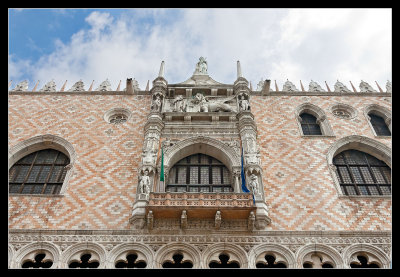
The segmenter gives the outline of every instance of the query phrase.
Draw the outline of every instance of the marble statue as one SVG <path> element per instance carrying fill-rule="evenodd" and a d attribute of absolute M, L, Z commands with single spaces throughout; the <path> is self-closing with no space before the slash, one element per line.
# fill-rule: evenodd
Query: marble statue
<path fill-rule="evenodd" d="M 84 84 L 82 80 L 81 80 L 77 82 L 72 86 L 72 88 L 67 91 L 72 92 L 85 91 L 84 86 Z"/>
<path fill-rule="evenodd" d="M 186 108 L 185 102 L 182 95 L 178 95 L 178 97 L 177 95 L 173 101 L 174 106 L 174 110 L 172 111 L 177 112 L 183 112 L 187 109 Z"/>
<path fill-rule="evenodd" d="M 156 95 L 155 99 L 153 101 L 151 108 L 152 111 L 161 112 L 161 107 L 162 103 L 160 95 Z"/>
<path fill-rule="evenodd" d="M 257 83 L 257 87 L 256 91 L 262 91 L 263 88 L 265 84 L 265 82 L 262 78 L 258 84 Z"/>
<path fill-rule="evenodd" d="M 361 81 L 361 82 L 359 86 L 360 88 L 360 92 L 377 92 L 376 90 L 371 87 L 368 83 L 362 80 Z"/>
<path fill-rule="evenodd" d="M 55 92 L 56 90 L 56 84 L 53 79 L 52 81 L 51 79 L 51 81 L 45 84 L 42 89 L 38 90 L 40 91 L 47 92 Z"/>
<path fill-rule="evenodd" d="M 150 179 L 148 175 L 148 170 L 145 170 L 143 174 L 145 175 L 141 176 L 139 184 L 139 192 L 145 194 L 149 194 L 150 192 Z"/>
<path fill-rule="evenodd" d="M 299 91 L 292 82 L 291 82 L 287 79 L 288 80 L 284 83 L 283 87 L 283 91 Z"/>
<path fill-rule="evenodd" d="M 108 79 L 106 79 L 106 80 L 102 82 L 96 90 L 97 91 L 111 91 L 112 89 L 111 90 L 111 85 Z"/>
<path fill-rule="evenodd" d="M 386 84 L 386 92 L 388 93 L 392 93 L 392 83 L 388 80 Z"/>
<path fill-rule="evenodd" d="M 324 88 L 323 90 L 322 88 L 319 84 L 312 80 L 311 81 L 309 85 L 309 90 L 307 91 L 312 92 L 325 92 Z"/>
<path fill-rule="evenodd" d="M 23 81 L 17 84 L 15 88 L 12 90 L 10 91 L 27 91 L 28 87 L 28 81 L 26 80 Z"/>
<path fill-rule="evenodd" d="M 205 59 L 206 58 L 201 57 L 200 56 L 199 61 L 196 65 L 196 68 L 194 74 L 202 74 L 206 75 L 208 74 L 207 71 L 208 67 L 207 62 Z"/>
<path fill-rule="evenodd" d="M 239 98 L 239 110 L 241 111 L 245 111 L 250 110 L 250 107 L 249 102 L 245 97 L 244 95 L 240 95 L 238 96 Z"/>
<path fill-rule="evenodd" d="M 345 85 L 337 80 L 337 81 L 334 86 L 334 92 L 351 92 Z"/>
<path fill-rule="evenodd" d="M 229 112 L 233 111 L 231 106 L 227 104 L 226 103 L 233 100 L 236 97 L 234 96 L 228 99 L 218 100 L 214 100 L 212 101 L 207 99 L 203 94 L 199 93 L 197 93 L 194 98 L 193 102 L 198 105 L 199 105 L 200 109 L 200 112 L 219 112 L 221 111 L 225 112 Z"/>
<path fill-rule="evenodd" d="M 250 177 L 249 185 L 250 189 L 254 195 L 258 195 L 259 193 L 259 189 L 258 178 L 255 174 L 251 174 Z"/>

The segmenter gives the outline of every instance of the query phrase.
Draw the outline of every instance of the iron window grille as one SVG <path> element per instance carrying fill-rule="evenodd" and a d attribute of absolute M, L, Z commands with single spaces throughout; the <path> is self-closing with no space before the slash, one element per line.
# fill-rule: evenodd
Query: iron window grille
<path fill-rule="evenodd" d="M 383 118 L 377 115 L 373 114 L 369 114 L 371 124 L 373 127 L 377 136 L 391 136 L 391 133 Z"/>
<path fill-rule="evenodd" d="M 204 154 L 195 154 L 182 159 L 173 166 L 169 173 L 168 183 L 166 187 L 166 192 L 233 192 L 229 171 L 224 164 L 212 157 Z"/>
<path fill-rule="evenodd" d="M 347 150 L 340 153 L 333 158 L 333 163 L 336 167 L 339 181 L 342 192 L 346 195 L 391 195 L 391 169 L 382 161 L 366 153 L 356 150 Z"/>
<path fill-rule="evenodd" d="M 322 135 L 321 129 L 319 124 L 317 122 L 317 118 L 312 115 L 307 113 L 303 113 L 300 115 L 301 119 L 301 128 L 302 126 L 303 135 Z"/>
<path fill-rule="evenodd" d="M 63 153 L 53 149 L 45 149 L 30 154 L 22 158 L 11 167 L 9 171 L 9 193 L 24 194 L 58 194 L 60 191 L 67 171 L 66 167 L 70 162 L 69 158 Z"/>

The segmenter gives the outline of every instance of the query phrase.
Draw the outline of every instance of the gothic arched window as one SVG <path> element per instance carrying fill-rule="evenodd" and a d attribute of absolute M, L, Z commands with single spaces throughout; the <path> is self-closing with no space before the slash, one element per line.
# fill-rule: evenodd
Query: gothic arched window
<path fill-rule="evenodd" d="M 301 121 L 301 125 L 303 133 L 303 135 L 322 135 L 322 134 L 320 126 L 317 122 L 317 118 L 314 116 L 308 113 L 303 113 L 300 115 Z"/>
<path fill-rule="evenodd" d="M 346 150 L 336 155 L 333 159 L 333 163 L 336 167 L 339 181 L 343 194 L 348 195 L 391 195 L 391 169 L 382 161 L 366 153 L 356 150 Z"/>
<path fill-rule="evenodd" d="M 371 124 L 373 127 L 377 136 L 391 136 L 391 133 L 386 123 L 385 122 L 384 118 L 382 118 L 382 117 L 372 113 L 369 114 Z"/>
<path fill-rule="evenodd" d="M 190 156 L 183 158 L 172 167 L 169 173 L 168 183 L 166 187 L 166 192 L 232 192 L 231 179 L 229 171 L 223 163 L 212 157 L 204 154 L 195 154 Z"/>
<path fill-rule="evenodd" d="M 45 149 L 29 154 L 18 161 L 9 169 L 9 193 L 30 194 L 58 194 L 60 191 L 67 171 L 66 166 L 70 163 L 70 159 L 66 155 L 59 151 L 52 149 Z"/>

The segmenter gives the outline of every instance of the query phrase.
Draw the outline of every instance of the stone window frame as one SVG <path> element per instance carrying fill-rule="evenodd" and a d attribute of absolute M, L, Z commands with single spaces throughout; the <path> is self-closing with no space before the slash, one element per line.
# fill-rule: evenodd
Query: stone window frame
<path fill-rule="evenodd" d="M 276 244 L 261 244 L 251 249 L 248 255 L 249 257 L 249 268 L 256 268 L 256 264 L 260 261 L 264 260 L 265 255 L 269 254 L 275 256 L 277 262 L 281 262 L 285 264 L 289 268 L 296 268 L 296 260 L 294 255 L 292 251 L 286 247 L 282 245 Z"/>
<path fill-rule="evenodd" d="M 14 261 L 11 265 L 12 268 L 22 268 L 22 263 L 29 257 L 33 257 L 40 253 L 44 253 L 51 256 L 53 263 L 49 269 L 58 268 L 61 256 L 61 249 L 56 245 L 52 243 L 46 242 L 34 242 L 24 246 L 17 251 Z"/>
<path fill-rule="evenodd" d="M 67 170 L 61 189 L 59 194 L 9 194 L 15 196 L 26 196 L 49 197 L 56 197 L 63 196 L 69 184 L 70 179 L 73 174 L 74 167 L 76 160 L 77 155 L 74 148 L 71 143 L 64 139 L 58 136 L 49 134 L 45 134 L 29 138 L 20 142 L 13 146 L 9 149 L 8 160 L 8 171 L 18 161 L 24 157 L 34 152 L 46 149 L 53 149 L 61 152 L 67 156 L 70 160 L 70 163 L 66 166 Z"/>
<path fill-rule="evenodd" d="M 193 265 L 192 269 L 202 268 L 201 258 L 201 254 L 198 249 L 196 249 L 193 245 L 186 243 L 168 243 L 160 248 L 156 253 L 156 257 L 154 263 L 154 268 L 158 268 L 163 269 L 163 263 L 167 261 L 173 261 L 172 256 L 177 253 L 182 254 L 185 260 L 189 260 Z"/>
<path fill-rule="evenodd" d="M 390 138 L 393 136 L 385 136 L 377 135 L 375 130 L 371 122 L 371 119 L 369 115 L 371 113 L 375 114 L 383 118 L 385 122 L 391 133 L 392 133 L 392 114 L 390 110 L 382 106 L 375 104 L 370 104 L 364 108 L 364 115 L 372 131 L 373 135 L 377 138 Z"/>
<path fill-rule="evenodd" d="M 338 251 L 332 247 L 327 245 L 319 244 L 307 244 L 298 249 L 296 253 L 296 259 L 298 268 L 303 268 L 303 263 L 305 262 L 305 258 L 309 255 L 313 253 L 320 253 L 330 259 L 329 262 L 333 264 L 333 268 L 335 268 L 339 269 L 344 268 L 343 260 L 342 257 Z"/>
<path fill-rule="evenodd" d="M 123 124 L 129 121 L 132 115 L 132 114 L 128 109 L 124 108 L 119 108 L 119 107 L 117 108 L 113 108 L 105 112 L 103 118 L 107 123 L 117 125 Z M 116 124 L 111 122 L 113 116 L 120 115 L 118 114 L 124 115 L 126 119 L 124 122 Z"/>
<path fill-rule="evenodd" d="M 350 114 L 350 117 L 348 118 L 344 118 L 342 119 L 349 120 L 354 119 L 357 115 L 358 114 L 356 109 L 353 107 L 347 104 L 341 103 L 337 103 L 333 105 L 330 108 L 331 113 L 336 117 L 341 118 L 343 118 L 335 115 L 334 112 L 335 110 L 340 109 L 344 110 Z"/>
<path fill-rule="evenodd" d="M 328 149 L 326 157 L 327 159 L 328 168 L 332 178 L 339 197 L 348 198 L 391 198 L 393 195 L 347 195 L 342 192 L 338 178 L 337 173 L 337 167 L 333 163 L 333 159 L 337 154 L 346 150 L 352 149 L 364 152 L 373 156 L 376 158 L 381 160 L 387 164 L 392 169 L 392 162 L 391 164 L 392 155 L 391 153 L 392 151 L 389 147 L 382 143 L 373 139 L 363 136 L 356 135 L 352 135 L 340 139 L 334 142 Z"/>
<path fill-rule="evenodd" d="M 102 245 L 96 243 L 90 242 L 83 242 L 72 245 L 66 249 L 63 253 L 62 258 L 60 261 L 59 268 L 69 268 L 69 264 L 73 261 L 71 260 L 78 257 L 80 258 L 83 254 L 90 254 L 96 258 L 94 259 L 99 261 L 99 265 L 97 269 L 105 268 L 106 262 L 107 261 L 106 256 L 106 251 Z"/>
<path fill-rule="evenodd" d="M 307 102 L 298 106 L 295 110 L 295 118 L 299 129 L 300 135 L 301 137 L 306 138 L 312 138 L 335 137 L 335 135 L 327 117 L 324 111 L 319 107 L 309 102 Z M 316 123 L 318 123 L 320 127 L 322 135 L 304 135 L 302 128 L 301 123 L 302 120 L 300 116 L 303 113 L 308 113 L 312 115 L 316 118 Z"/>
<path fill-rule="evenodd" d="M 379 263 L 380 268 L 390 268 L 390 259 L 382 250 L 375 246 L 374 245 L 366 244 L 360 243 L 362 244 L 357 244 L 351 245 L 347 247 L 343 250 L 343 258 L 344 264 L 346 268 L 351 268 L 350 265 L 351 262 L 355 261 L 357 254 L 361 254 L 368 257 L 368 261 L 372 259 L 379 262 Z"/>
<path fill-rule="evenodd" d="M 249 268 L 248 256 L 244 249 L 235 244 L 223 243 L 216 243 L 206 248 L 207 249 L 203 251 L 202 258 L 204 268 L 209 268 L 210 262 L 215 260 L 218 261 L 219 259 L 219 255 L 222 254 L 229 255 L 230 259 L 238 262 L 241 269 L 245 268 Z"/>
<path fill-rule="evenodd" d="M 152 268 L 153 264 L 153 250 L 146 245 L 137 243 L 125 243 L 116 246 L 108 253 L 108 257 L 106 262 L 105 265 L 106 268 L 115 268 L 116 261 L 122 256 L 124 255 L 131 254 L 133 253 L 138 255 L 137 259 L 141 259 L 145 260 L 146 264 L 147 264 L 146 269 Z"/>

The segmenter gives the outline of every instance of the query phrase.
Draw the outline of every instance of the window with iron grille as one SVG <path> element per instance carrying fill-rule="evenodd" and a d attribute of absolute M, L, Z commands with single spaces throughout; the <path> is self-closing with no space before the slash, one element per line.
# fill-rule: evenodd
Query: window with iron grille
<path fill-rule="evenodd" d="M 195 154 L 184 158 L 177 162 L 171 169 L 169 173 L 168 183 L 166 187 L 166 192 L 232 192 L 233 190 L 231 183 L 229 171 L 223 163 L 212 157 L 204 154 Z"/>
<path fill-rule="evenodd" d="M 70 162 L 69 158 L 61 152 L 53 149 L 45 149 L 30 154 L 22 158 L 11 167 L 9 171 L 9 193 L 26 194 L 57 194 L 60 192 L 67 170 L 65 166 L 69 164 Z"/>
<path fill-rule="evenodd" d="M 306 113 L 303 113 L 300 115 L 301 119 L 301 128 L 302 126 L 303 135 L 322 135 L 321 129 L 319 124 L 315 121 L 317 121 L 316 117 L 310 114 Z"/>
<path fill-rule="evenodd" d="M 338 179 L 342 190 L 343 194 L 348 195 L 391 195 L 391 169 L 382 161 L 366 153 L 356 150 L 347 150 L 340 153 L 333 158 L 333 163 L 337 168 Z"/>
<path fill-rule="evenodd" d="M 391 136 L 391 133 L 388 127 L 383 118 L 377 115 L 370 113 L 369 115 L 371 124 L 373 127 L 377 136 Z"/>

